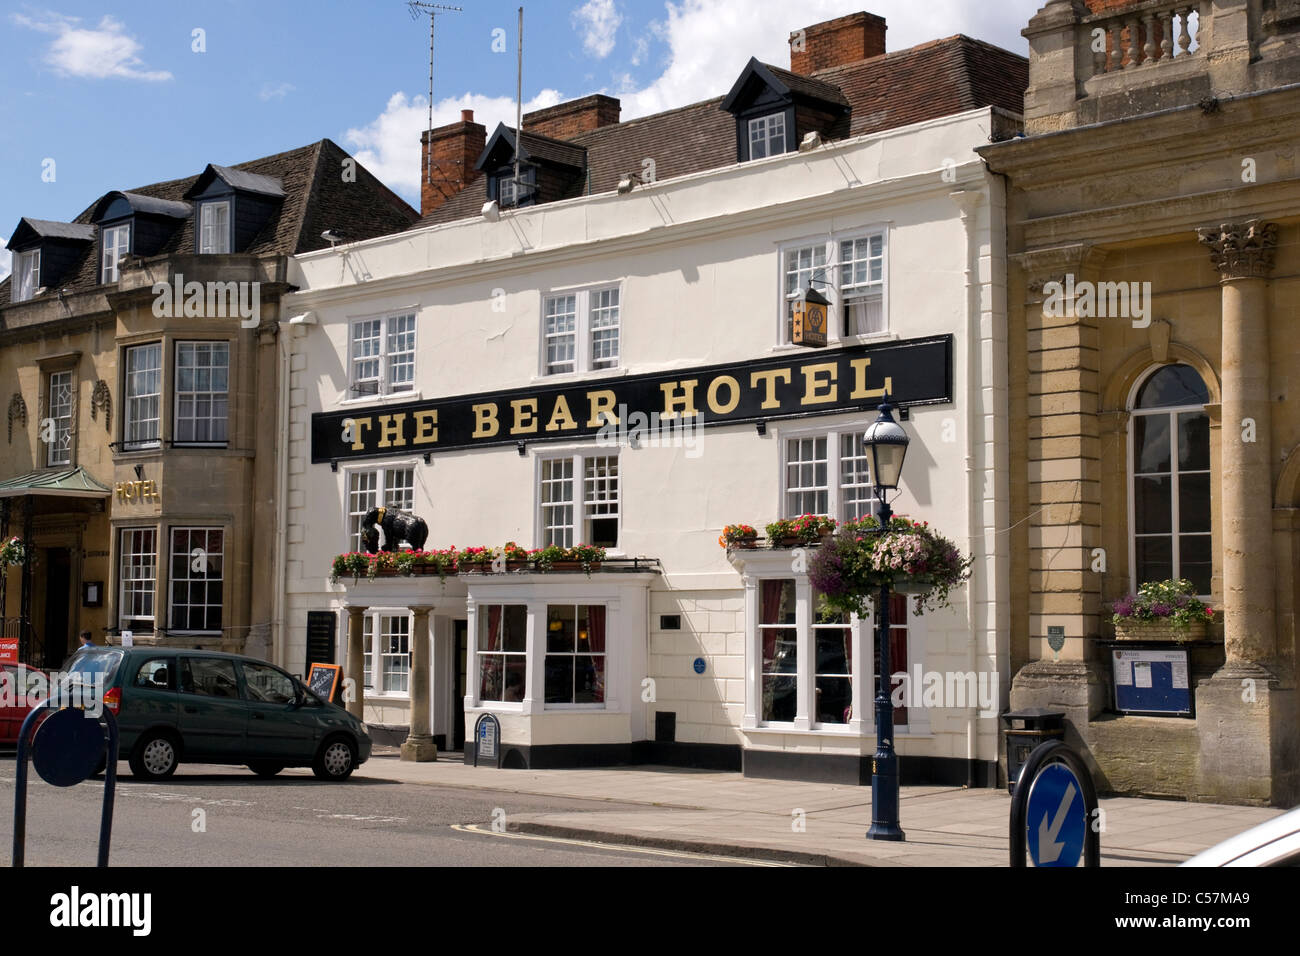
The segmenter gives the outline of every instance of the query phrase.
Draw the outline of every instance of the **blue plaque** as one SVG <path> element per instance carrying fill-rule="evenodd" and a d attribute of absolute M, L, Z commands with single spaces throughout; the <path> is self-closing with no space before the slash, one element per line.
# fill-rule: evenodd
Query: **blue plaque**
<path fill-rule="evenodd" d="M 704 674 L 707 665 L 705 659 L 701 657 L 697 657 L 693 663 L 693 667 L 696 674 Z"/>

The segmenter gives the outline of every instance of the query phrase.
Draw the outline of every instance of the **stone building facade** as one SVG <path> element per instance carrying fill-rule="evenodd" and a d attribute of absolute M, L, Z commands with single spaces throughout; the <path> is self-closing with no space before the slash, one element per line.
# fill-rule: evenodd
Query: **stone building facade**
<path fill-rule="evenodd" d="M 1300 293 L 1300 5 L 1293 2 L 1137 3 L 1056 1 L 1046 4 L 1024 30 L 1031 46 L 1025 137 L 979 150 L 993 170 L 1008 177 L 1011 462 L 1012 530 L 1011 706 L 1047 706 L 1068 714 L 1069 740 L 1084 748 L 1103 788 L 1116 792 L 1290 807 L 1300 798 L 1295 611 L 1300 582 L 1300 345 L 1293 333 Z M 1147 581 L 1186 578 L 1223 615 L 1206 639 L 1189 645 L 1191 717 L 1151 716 L 1121 710 L 1116 692 L 1131 676 L 1113 663 L 1111 604 Z M 1064 641 L 1048 644 L 1053 628 L 1062 628 Z"/>

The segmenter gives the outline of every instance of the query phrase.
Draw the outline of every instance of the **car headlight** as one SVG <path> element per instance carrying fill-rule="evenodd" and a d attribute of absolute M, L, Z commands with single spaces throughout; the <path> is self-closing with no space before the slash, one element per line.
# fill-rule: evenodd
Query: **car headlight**
<path fill-rule="evenodd" d="M 370 736 L 367 724 L 364 722 L 359 722 L 360 726 L 360 733 L 365 736 L 369 737 Z"/>

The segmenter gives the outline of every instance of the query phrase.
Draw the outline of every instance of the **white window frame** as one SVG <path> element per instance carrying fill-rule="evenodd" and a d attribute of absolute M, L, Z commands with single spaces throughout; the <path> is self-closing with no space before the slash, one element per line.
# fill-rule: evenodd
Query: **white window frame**
<path fill-rule="evenodd" d="M 825 265 L 812 267 L 811 274 L 816 281 L 811 286 L 829 300 L 827 336 L 829 340 L 852 344 L 876 340 L 892 335 L 892 326 L 889 307 L 890 226 L 886 222 L 858 228 L 785 241 L 778 244 L 778 320 L 776 340 L 780 348 L 799 348 L 790 342 L 788 332 L 790 302 L 788 298 L 786 257 L 790 252 L 811 248 L 821 250 Z M 840 284 L 841 254 L 840 243 L 878 237 L 881 241 L 880 303 L 882 327 L 876 331 L 849 335 L 846 330 L 845 300 L 858 297 L 853 295 L 845 296 Z"/>
<path fill-rule="evenodd" d="M 546 602 L 543 613 L 543 626 L 538 644 L 538 656 L 540 660 L 543 691 L 542 705 L 544 711 L 604 711 L 610 695 L 610 630 L 609 625 L 611 613 L 605 602 L 562 599 L 557 598 Z M 578 656 L 598 656 L 604 658 L 604 699 L 598 702 L 547 702 L 545 698 L 545 685 L 546 663 L 548 657 L 567 657 L 572 665 Z M 577 621 L 577 608 L 599 606 L 605 609 L 605 651 L 598 653 L 580 654 L 577 648 L 575 633 L 575 649 L 571 652 L 549 652 L 546 646 L 550 609 L 552 607 L 571 607 L 575 609 L 575 629 Z"/>
<path fill-rule="evenodd" d="M 346 401 L 366 402 L 386 397 L 418 398 L 420 393 L 416 390 L 416 360 L 419 344 L 419 312 L 415 307 L 376 314 L 352 317 L 348 322 L 346 350 L 348 356 Z M 359 326 L 372 322 L 377 325 L 378 352 L 372 355 L 361 356 L 357 354 L 356 332 Z M 392 379 L 394 367 L 410 365 L 410 381 L 394 383 Z M 375 362 L 376 374 L 358 378 L 357 366 L 362 361 Z M 398 351 L 392 348 L 395 335 L 407 335 L 411 337 L 411 348 Z M 356 388 L 360 382 L 375 382 L 375 391 L 360 391 Z"/>
<path fill-rule="evenodd" d="M 127 222 L 101 228 L 101 283 L 118 282 L 120 275 L 120 264 L 122 257 L 130 252 L 131 232 L 132 223 Z"/>
<path fill-rule="evenodd" d="M 402 700 L 410 699 L 410 684 L 413 672 L 411 665 L 411 644 L 415 639 L 414 615 L 408 607 L 372 607 L 365 612 L 363 619 L 363 653 L 364 665 L 363 676 L 368 670 L 369 680 L 364 684 L 367 697 Z M 387 691 L 373 682 L 382 680 L 384 659 L 388 657 L 400 657 L 405 659 L 406 665 L 407 691 Z M 407 651 L 403 654 L 392 654 L 384 652 L 381 647 L 385 621 L 406 620 Z"/>
<path fill-rule="evenodd" d="M 173 352 L 174 357 L 173 416 L 172 430 L 173 444 L 191 447 L 226 447 L 229 443 L 230 412 L 229 407 L 230 343 L 226 340 L 175 340 Z M 182 368 L 180 354 L 182 347 L 194 347 L 208 345 L 215 350 L 224 347 L 225 357 L 226 387 L 220 390 L 211 386 L 211 378 L 207 389 L 181 389 L 181 374 Z M 220 399 L 224 399 L 225 413 L 219 417 L 210 413 L 202 418 L 196 412 L 183 418 L 180 409 L 182 396 L 188 396 L 196 405 L 202 396 L 209 401 L 209 409 Z M 222 438 L 186 439 L 180 438 L 182 420 L 194 423 L 196 435 L 199 422 L 207 422 L 210 431 L 215 432 L 220 422 Z M 196 373 L 205 369 L 211 375 L 223 367 L 211 362 L 207 366 L 194 365 L 189 367 Z"/>
<path fill-rule="evenodd" d="M 499 599 L 495 598 L 477 603 L 472 640 L 472 678 L 470 673 L 471 668 L 467 660 L 466 692 L 476 702 L 476 706 L 495 708 L 522 708 L 524 699 L 528 694 L 530 677 L 529 644 L 528 635 L 531 624 L 532 606 L 528 601 L 504 597 Z M 482 698 L 482 657 L 489 656 L 523 659 L 525 666 L 524 689 L 523 695 L 519 701 L 510 701 Z M 524 608 L 525 646 L 524 651 L 486 650 L 480 647 L 481 631 L 485 629 L 490 618 L 489 610 L 490 606 L 515 606 Z M 499 624 L 504 628 L 505 616 L 504 609 Z"/>
<path fill-rule="evenodd" d="M 498 203 L 501 208 L 516 208 L 520 197 L 512 167 L 509 172 L 499 175 L 497 181 Z M 527 164 L 521 164 L 519 169 L 520 179 L 525 191 L 522 198 L 535 202 L 537 193 L 537 167 Z"/>
<path fill-rule="evenodd" d="M 1143 386 L 1167 364 L 1188 364 L 1181 361 L 1152 367 L 1139 377 L 1131 390 L 1126 407 L 1129 415 L 1126 442 L 1127 453 L 1126 472 L 1128 507 L 1127 533 L 1129 560 L 1129 588 L 1134 594 L 1138 590 L 1136 547 L 1138 536 L 1136 529 L 1136 431 L 1134 419 L 1139 416 L 1146 417 L 1165 415 L 1170 418 L 1170 450 L 1171 546 L 1171 573 L 1174 580 L 1181 578 L 1179 539 L 1184 533 L 1213 540 L 1213 515 L 1210 532 L 1182 532 L 1178 483 L 1180 472 L 1177 459 L 1177 415 L 1194 411 L 1208 416 L 1205 405 L 1174 406 L 1148 409 L 1137 409 L 1136 402 Z M 1212 454 L 1210 470 L 1193 470 L 1195 474 L 1208 474 L 1210 478 L 1210 501 L 1213 508 L 1215 477 Z M 1211 545 L 1211 583 L 1216 570 L 1215 549 Z M 1206 593 L 1197 595 L 1199 599 L 1208 603 L 1213 599 L 1213 594 Z"/>
<path fill-rule="evenodd" d="M 40 274 L 41 250 L 36 248 L 25 251 L 12 253 L 12 274 L 11 301 L 15 303 L 33 299 L 40 287 Z"/>
<path fill-rule="evenodd" d="M 847 498 L 846 489 L 867 489 L 866 500 L 872 505 L 865 514 L 874 514 L 875 490 L 870 478 L 868 461 L 867 484 L 858 480 L 845 482 L 844 464 L 847 459 L 856 462 L 862 461 L 863 456 L 844 456 L 844 437 L 849 436 L 861 436 L 872 422 L 865 420 L 827 426 L 809 426 L 777 429 L 778 450 L 780 475 L 778 485 L 777 514 L 783 518 L 799 517 L 787 510 L 788 495 L 794 490 L 790 485 L 788 472 L 787 441 L 826 438 L 827 510 L 825 514 L 841 522 L 848 518 L 845 509 Z M 800 487 L 800 491 L 815 490 L 817 486 Z M 860 478 L 860 469 L 855 469 L 853 477 Z"/>
<path fill-rule="evenodd" d="M 123 351 L 124 388 L 122 449 L 128 451 L 161 448 L 164 386 L 163 376 L 164 367 L 163 341 L 153 341 L 125 347 Z M 155 349 L 158 356 L 157 368 L 132 371 L 131 356 L 146 349 Z M 157 391 L 133 393 L 132 376 L 144 374 L 154 370 L 157 375 Z M 149 438 L 132 438 L 132 428 L 146 422 L 155 422 L 155 434 Z M 136 410 L 140 406 L 132 404 L 144 402 L 150 399 L 155 399 L 154 415 L 142 418 Z"/>
<path fill-rule="evenodd" d="M 538 455 L 534 480 L 535 500 L 535 540 L 540 548 L 549 544 L 548 535 L 550 528 L 569 528 L 573 540 L 567 546 L 579 544 L 591 544 L 588 526 L 590 519 L 617 518 L 617 541 L 622 541 L 622 506 L 623 474 L 622 459 L 617 448 L 585 448 L 578 450 L 562 450 Z M 571 467 L 569 506 L 573 508 L 573 524 L 548 525 L 544 509 L 550 506 L 543 502 L 542 485 L 548 462 L 568 462 Z M 587 460 L 599 458 L 613 458 L 618 469 L 616 493 L 612 499 L 602 496 L 591 498 L 588 493 Z M 612 504 L 616 514 L 601 513 L 600 506 Z M 595 482 L 608 483 L 609 477 L 596 477 Z M 612 552 L 618 552 L 618 545 L 608 548 Z"/>
<path fill-rule="evenodd" d="M 47 445 L 46 466 L 72 465 L 72 428 L 76 405 L 76 377 L 73 369 L 50 371 L 48 375 L 47 391 L 48 399 L 46 407 L 47 415 L 54 421 L 54 440 Z M 67 390 L 63 396 L 56 395 L 56 389 L 61 387 Z"/>
<path fill-rule="evenodd" d="M 230 200 L 201 202 L 199 209 L 199 254 L 229 254 L 232 250 L 232 204 Z M 224 211 L 224 223 L 215 222 L 218 209 Z"/>
<path fill-rule="evenodd" d="M 747 154 L 750 160 L 762 159 L 789 153 L 786 131 L 786 112 L 781 110 L 749 119 L 746 124 L 746 132 L 748 147 Z M 755 155 L 755 144 L 762 144 L 762 155 Z M 772 144 L 779 144 L 780 149 L 773 151 Z"/>
<path fill-rule="evenodd" d="M 417 484 L 418 468 L 415 460 L 401 460 L 378 463 L 369 463 L 343 469 L 343 480 L 344 512 L 347 518 L 345 533 L 345 552 L 364 552 L 364 545 L 359 539 L 359 530 L 355 524 L 369 509 L 353 510 L 353 479 L 360 475 L 375 475 L 375 503 L 371 507 L 383 506 L 391 492 L 393 472 L 411 470 L 410 501 L 409 509 L 414 510 Z"/>
<path fill-rule="evenodd" d="M 622 370 L 622 313 L 624 302 L 622 283 L 607 283 L 588 287 L 550 290 L 542 294 L 540 328 L 538 377 L 550 378 L 591 373 L 607 373 Z M 574 330 L 570 333 L 550 333 L 547 328 L 548 306 L 552 300 L 570 296 L 575 298 Z M 574 341 L 573 368 L 552 370 L 548 355 L 548 343 L 551 339 L 572 334 Z M 615 347 L 611 365 L 610 358 L 595 359 L 594 337 L 596 332 L 605 331 L 614 330 Z M 598 327 L 593 327 L 593 312 L 611 309 L 617 309 L 617 317 L 613 323 Z M 617 304 L 613 306 L 592 305 L 605 293 L 612 293 L 617 296 Z"/>
<path fill-rule="evenodd" d="M 167 536 L 169 563 L 168 567 L 167 632 L 171 634 L 221 634 L 226 620 L 225 608 L 226 586 L 224 575 L 227 534 L 223 526 L 174 525 L 167 528 Z M 218 581 L 222 584 L 222 599 L 219 616 L 220 622 L 217 628 L 170 628 L 176 604 L 174 600 L 173 586 L 178 580 L 187 582 L 191 580 L 201 580 L 206 584 Z M 206 551 L 210 567 L 214 556 L 219 563 L 215 576 L 211 571 L 203 578 L 191 578 L 194 547 L 187 549 L 184 553 L 186 572 L 184 577 L 178 578 L 172 573 L 175 560 L 183 554 L 175 550 L 175 536 L 178 531 L 191 535 L 195 532 L 211 533 L 215 532 L 220 535 L 221 552 L 218 556 Z M 183 606 L 188 608 L 197 606 L 186 600 Z M 205 602 L 202 607 L 206 608 L 218 606 Z M 188 540 L 192 545 L 192 537 Z"/>
<path fill-rule="evenodd" d="M 117 616 L 119 630 L 135 630 L 143 625 L 150 632 L 157 631 L 157 597 L 159 558 L 158 550 L 159 530 L 155 525 L 135 527 L 124 527 L 117 529 L 118 554 L 116 563 L 118 578 L 117 589 L 118 599 Z M 127 576 L 128 558 L 146 556 L 152 558 L 152 576 L 135 575 Z M 147 615 L 128 614 L 129 607 L 128 594 L 147 595 L 152 612 Z M 151 540 L 153 548 L 146 550 L 146 540 Z"/>

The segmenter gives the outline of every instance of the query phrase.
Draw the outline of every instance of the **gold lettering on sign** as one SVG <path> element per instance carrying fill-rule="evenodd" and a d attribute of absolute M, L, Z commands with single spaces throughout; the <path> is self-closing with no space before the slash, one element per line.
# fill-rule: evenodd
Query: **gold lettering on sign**
<path fill-rule="evenodd" d="M 590 417 L 587 423 L 587 428 L 598 428 L 603 424 L 602 420 L 611 424 L 619 424 L 619 419 L 615 413 L 616 395 L 612 390 L 605 389 L 587 392 L 590 410 Z"/>
<path fill-rule="evenodd" d="M 569 430 L 578 428 L 577 422 L 573 417 L 566 399 L 562 393 L 556 397 L 551 418 L 544 429 L 549 432 L 560 430 Z"/>
<path fill-rule="evenodd" d="M 353 417 L 355 436 L 351 448 L 355 451 L 360 451 L 364 450 L 364 432 L 373 426 L 373 417 Z"/>
<path fill-rule="evenodd" d="M 161 494 L 154 480 L 142 480 L 138 481 L 118 482 L 115 486 L 115 494 L 118 501 L 125 503 L 134 503 L 144 500 L 161 501 Z"/>
<path fill-rule="evenodd" d="M 537 418 L 538 402 L 536 398 L 511 400 L 514 424 L 511 429 L 511 435 L 536 433 L 538 429 L 538 422 Z"/>
<path fill-rule="evenodd" d="M 751 388 L 757 388 L 761 381 L 765 389 L 763 402 L 759 408 L 766 409 L 780 408 L 780 402 L 775 395 L 775 384 L 778 379 L 784 384 L 789 384 L 791 380 L 791 368 L 760 371 L 751 372 Z"/>
<path fill-rule="evenodd" d="M 380 439 L 377 444 L 377 448 L 399 447 L 404 446 L 406 442 L 403 436 L 403 429 L 406 413 L 399 413 L 392 415 L 383 415 L 379 417 Z"/>
<path fill-rule="evenodd" d="M 833 362 L 808 364 L 802 367 L 805 383 L 804 395 L 800 405 L 808 405 L 833 402 L 837 400 L 836 378 L 837 374 L 837 363 Z"/>
<path fill-rule="evenodd" d="M 438 411 L 434 409 L 414 412 L 413 415 L 416 429 L 412 444 L 425 444 L 436 443 L 438 439 Z"/>
<path fill-rule="evenodd" d="M 730 375 L 719 375 L 712 380 L 707 391 L 707 400 L 710 411 L 715 414 L 722 415 L 728 414 L 734 410 L 739 403 L 740 395 L 740 387 L 738 381 Z M 725 403 L 719 402 L 718 397 L 719 388 L 724 385 L 729 389 L 729 400 Z"/>
<path fill-rule="evenodd" d="M 498 407 L 495 403 L 475 404 L 472 410 L 475 417 L 475 427 L 472 437 L 476 439 L 493 437 L 498 433 L 499 429 L 497 418 Z"/>
<path fill-rule="evenodd" d="M 851 360 L 850 365 L 854 372 L 854 389 L 850 396 L 850 400 L 858 400 L 883 397 L 888 392 L 892 392 L 892 377 L 887 375 L 884 379 L 884 387 L 875 389 L 866 389 L 866 370 L 871 362 L 870 357 Z"/>
<path fill-rule="evenodd" d="M 660 419 L 673 419 L 682 416 L 695 417 L 698 413 L 695 403 L 695 390 L 698 384 L 698 379 L 691 379 L 678 382 L 669 382 L 659 385 L 664 397 L 664 408 Z M 680 388 L 682 394 L 676 394 Z"/>

